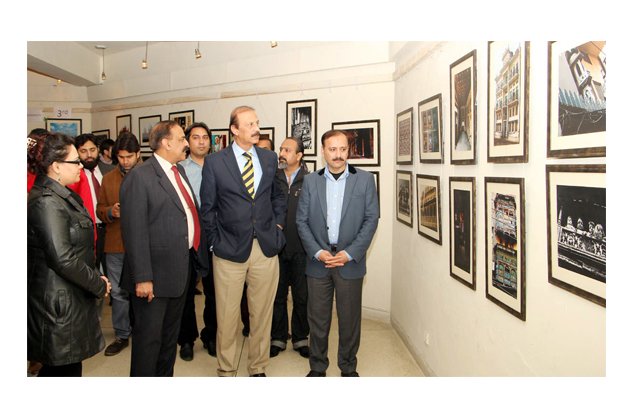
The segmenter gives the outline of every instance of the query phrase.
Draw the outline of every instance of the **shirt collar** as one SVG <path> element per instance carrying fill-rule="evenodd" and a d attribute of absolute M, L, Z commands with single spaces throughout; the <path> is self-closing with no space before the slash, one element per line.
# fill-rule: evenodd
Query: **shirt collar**
<path fill-rule="evenodd" d="M 246 151 L 241 148 L 241 146 L 240 148 L 234 140 L 232 143 L 232 147 L 234 152 L 237 159 L 245 153 Z M 255 146 L 252 146 L 250 150 L 246 152 L 251 153 L 253 158 L 258 158 L 256 151 Z"/>
<path fill-rule="evenodd" d="M 349 165 L 350 164 L 346 163 L 345 169 L 337 181 L 344 180 L 346 180 L 349 175 L 350 175 L 349 170 Z M 328 167 L 326 165 L 324 176 L 329 179 L 335 180 L 333 175 L 329 171 Z"/>

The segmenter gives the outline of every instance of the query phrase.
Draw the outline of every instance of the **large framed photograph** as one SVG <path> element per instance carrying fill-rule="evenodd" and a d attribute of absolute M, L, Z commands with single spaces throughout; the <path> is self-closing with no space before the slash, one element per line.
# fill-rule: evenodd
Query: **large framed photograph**
<path fill-rule="evenodd" d="M 420 161 L 423 163 L 443 163 L 443 148 L 442 115 L 442 94 L 437 94 L 418 103 L 419 121 L 419 149 Z"/>
<path fill-rule="evenodd" d="M 139 117 L 139 139 L 141 146 L 149 146 L 149 135 L 150 131 L 154 125 L 161 121 L 161 115 L 153 115 L 151 116 Z"/>
<path fill-rule="evenodd" d="M 503 163 L 526 163 L 528 159 L 529 115 L 529 84 L 530 42 L 512 41 L 488 42 L 488 162 Z"/>
<path fill-rule="evenodd" d="M 408 171 L 398 171 L 396 173 L 396 219 L 400 222 L 412 228 L 413 220 L 413 207 L 412 184 L 412 172 Z"/>
<path fill-rule="evenodd" d="M 546 170 L 547 193 L 548 271 L 548 282 L 604 307 L 606 306 L 606 224 L 606 165 L 547 165 Z"/>
<path fill-rule="evenodd" d="M 184 111 L 173 112 L 169 113 L 169 119 L 177 122 L 181 127 L 185 131 L 187 127 L 194 123 L 194 110 L 188 110 Z"/>
<path fill-rule="evenodd" d="M 117 116 L 116 119 L 116 135 L 115 139 L 119 137 L 121 133 L 126 132 L 132 132 L 131 115 L 132 114 L 127 114 L 125 115 Z"/>
<path fill-rule="evenodd" d="M 217 152 L 227 147 L 230 143 L 230 129 L 211 129 L 211 152 Z"/>
<path fill-rule="evenodd" d="M 288 101 L 286 104 L 286 116 L 287 124 L 286 126 L 287 136 L 299 138 L 302 142 L 304 146 L 304 156 L 308 155 L 317 156 L 317 99 L 311 99 L 312 100 Z"/>
<path fill-rule="evenodd" d="M 442 240 L 441 236 L 442 232 L 440 188 L 440 178 L 435 176 L 416 174 L 416 189 L 418 212 L 418 233 L 428 239 L 442 246 Z"/>
<path fill-rule="evenodd" d="M 380 166 L 380 119 L 377 120 L 338 122 L 332 123 L 332 129 L 337 129 L 345 131 L 347 135 L 349 148 L 349 153 L 348 160 L 349 164 L 357 166 Z"/>
<path fill-rule="evenodd" d="M 67 118 L 63 119 L 59 118 L 46 118 L 46 129 L 51 133 L 60 133 L 74 138 L 82 133 L 82 119 L 72 118 Z"/>
<path fill-rule="evenodd" d="M 524 178 L 509 178 L 485 177 L 485 255 L 486 297 L 521 320 L 525 321 L 526 315 L 525 246 Z"/>
<path fill-rule="evenodd" d="M 397 114 L 396 119 L 396 132 L 397 136 L 396 141 L 396 163 L 399 165 L 408 164 L 412 164 L 413 158 L 413 109 L 412 107 Z"/>
<path fill-rule="evenodd" d="M 450 65 L 450 130 L 451 164 L 476 164 L 477 129 L 477 114 L 476 95 L 477 91 L 476 60 L 476 51 L 475 49 Z"/>
<path fill-rule="evenodd" d="M 90 132 L 97 138 L 95 139 L 102 140 L 109 139 L 110 137 L 110 130 L 108 129 L 104 129 L 106 130 L 98 130 Z"/>
<path fill-rule="evenodd" d="M 606 153 L 606 58 L 605 41 L 570 42 L 549 42 L 548 49 L 549 64 L 548 77 L 548 111 L 547 156 L 557 158 L 580 157 L 604 157 Z"/>
<path fill-rule="evenodd" d="M 471 289 L 476 290 L 476 255 L 475 178 L 471 177 L 449 177 L 449 223 L 450 275 L 457 280 Z"/>

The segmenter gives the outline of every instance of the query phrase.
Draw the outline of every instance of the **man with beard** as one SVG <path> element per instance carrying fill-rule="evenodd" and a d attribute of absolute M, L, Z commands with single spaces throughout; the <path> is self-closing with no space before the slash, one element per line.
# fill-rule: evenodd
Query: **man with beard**
<path fill-rule="evenodd" d="M 103 176 L 115 168 L 115 165 L 108 165 L 99 160 L 99 150 L 96 144 L 97 140 L 94 134 L 81 134 L 75 138 L 75 146 L 78 152 L 83 168 L 80 174 L 80 181 L 77 183 L 68 187 L 80 195 L 94 223 L 95 228 L 96 248 L 96 268 L 102 268 L 105 275 L 108 275 L 105 262 L 103 260 L 103 254 L 105 231 L 105 225 L 95 214 L 95 209 L 100 188 Z"/>
<path fill-rule="evenodd" d="M 286 238 L 286 245 L 279 255 L 280 273 L 276 297 L 274 301 L 271 338 L 270 357 L 275 357 L 286 348 L 288 337 L 288 320 L 287 303 L 288 289 L 290 284 L 293 303 L 291 321 L 292 340 L 293 347 L 304 359 L 309 357 L 308 337 L 309 329 L 307 318 L 307 283 L 305 274 L 306 262 L 306 255 L 297 230 L 296 219 L 296 214 L 299 197 L 305 176 L 308 172 L 303 161 L 304 148 L 301 140 L 288 136 L 283 142 L 279 150 L 279 169 L 276 174 L 276 179 L 287 199 L 287 212 L 286 225 L 284 231 Z"/>
<path fill-rule="evenodd" d="M 112 285 L 111 293 L 112 303 L 112 323 L 115 334 L 115 340 L 105 348 L 105 356 L 115 356 L 128 346 L 131 332 L 130 309 L 129 295 L 127 291 L 120 287 L 120 281 L 124 257 L 124 247 L 121 235 L 121 230 L 119 194 L 122 181 L 127 173 L 140 161 L 140 146 L 136 137 L 131 132 L 124 132 L 119 136 L 112 149 L 112 156 L 118 159 L 118 166 L 103 177 L 96 209 L 97 217 L 106 224 L 104 251 L 109 280 Z"/>

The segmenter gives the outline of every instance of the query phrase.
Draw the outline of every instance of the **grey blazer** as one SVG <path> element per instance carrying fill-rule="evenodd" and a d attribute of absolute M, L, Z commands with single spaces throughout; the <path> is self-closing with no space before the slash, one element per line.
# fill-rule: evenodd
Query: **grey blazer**
<path fill-rule="evenodd" d="M 379 216 L 379 207 L 375 182 L 372 173 L 348 165 L 349 175 L 346 182 L 339 230 L 338 251 L 345 250 L 354 259 L 338 269 L 341 276 L 347 279 L 363 278 L 366 273 L 366 252 L 371 242 L 377 228 Z M 327 221 L 326 180 L 324 175 L 325 169 L 320 170 L 305 177 L 299 200 L 296 221 L 300 237 L 307 255 L 306 275 L 310 277 L 324 277 L 328 274 L 328 270 L 323 263 L 313 257 L 320 250 L 330 250 Z"/>

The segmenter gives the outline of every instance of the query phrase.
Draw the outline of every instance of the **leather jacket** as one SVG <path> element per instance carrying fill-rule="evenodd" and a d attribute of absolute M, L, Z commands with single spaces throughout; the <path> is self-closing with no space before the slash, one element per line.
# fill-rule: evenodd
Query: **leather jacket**
<path fill-rule="evenodd" d="M 39 175 L 28 196 L 27 221 L 27 355 L 29 359 L 53 366 L 77 363 L 98 353 L 105 346 L 95 301 L 106 293 L 106 284 L 100 277 L 101 273 L 95 269 L 93 223 L 79 196 L 45 175 Z"/>

